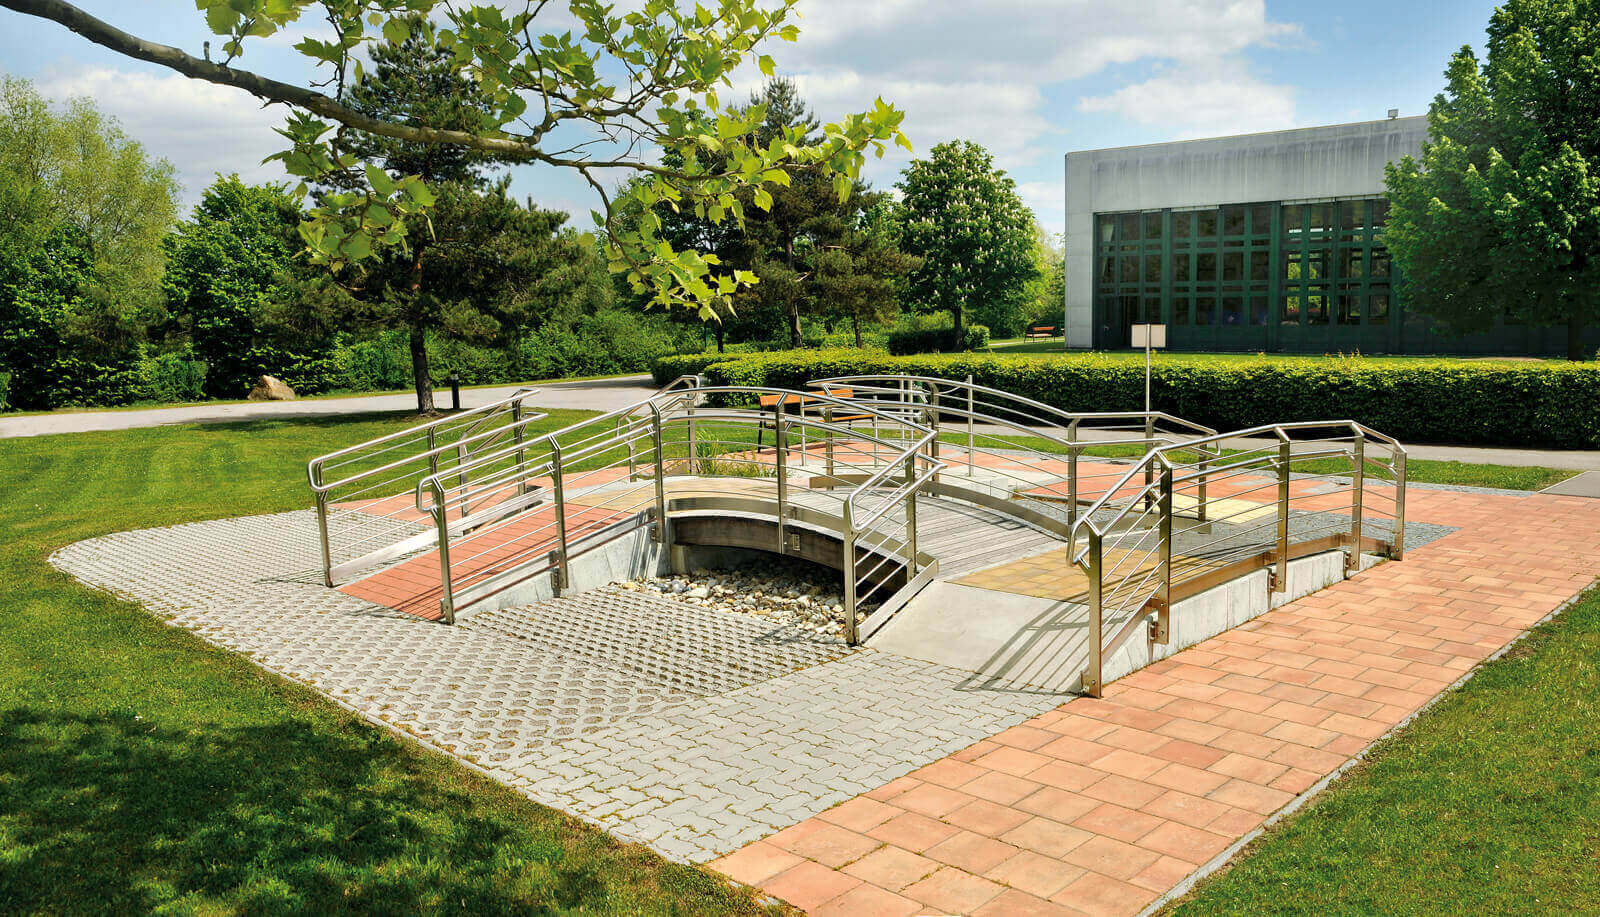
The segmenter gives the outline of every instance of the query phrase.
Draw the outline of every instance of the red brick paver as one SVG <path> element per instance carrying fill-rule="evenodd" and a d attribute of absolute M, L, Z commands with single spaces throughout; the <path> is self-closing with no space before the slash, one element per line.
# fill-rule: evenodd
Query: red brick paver
<path fill-rule="evenodd" d="M 1412 488 L 1406 493 L 1410 520 L 1457 526 L 1459 530 L 1406 555 L 1274 611 L 1109 685 L 1104 699 L 1079 698 L 710 864 L 719 870 L 815 913 L 1134 914 L 1144 909 L 1592 582 L 1600 570 L 1600 500 L 1547 496 L 1516 497 Z"/>

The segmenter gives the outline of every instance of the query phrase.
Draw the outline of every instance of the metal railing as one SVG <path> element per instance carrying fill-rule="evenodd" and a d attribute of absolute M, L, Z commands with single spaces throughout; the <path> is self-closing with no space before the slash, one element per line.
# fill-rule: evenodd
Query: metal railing
<path fill-rule="evenodd" d="M 1075 523 L 1070 552 L 1087 580 L 1089 662 L 1083 676 L 1083 691 L 1097 696 L 1104 689 L 1106 664 L 1147 621 L 1149 641 L 1162 645 L 1170 640 L 1172 604 L 1179 599 L 1256 568 L 1267 567 L 1272 591 L 1286 591 L 1290 560 L 1329 550 L 1344 550 L 1346 573 L 1358 570 L 1363 552 L 1370 549 L 1398 561 L 1404 552 L 1406 453 L 1400 442 L 1351 420 L 1269 425 L 1158 447 L 1128 469 Z"/>
<path fill-rule="evenodd" d="M 433 546 L 436 534 L 414 510 L 411 497 L 419 481 L 429 476 L 453 477 L 452 490 L 471 489 L 473 461 L 482 453 L 500 450 L 507 441 L 519 449 L 525 438 L 527 426 L 549 416 L 531 410 L 528 403 L 538 390 L 522 388 L 507 398 L 431 421 L 312 459 L 306 468 L 316 511 L 322 572 L 325 584 L 331 587 L 375 566 Z M 527 488 L 496 494 L 480 493 L 481 501 L 460 504 L 453 525 L 458 529 L 489 512 L 514 513 L 532 499 Z"/>
<path fill-rule="evenodd" d="M 1035 400 L 964 380 L 917 376 L 863 375 L 814 380 L 809 385 L 825 393 L 849 393 L 850 403 L 896 414 L 935 431 L 928 455 L 945 468 L 933 481 L 930 492 L 990 505 L 1021 516 L 1039 526 L 1066 537 L 1077 521 L 1081 505 L 1097 500 L 1123 473 L 1123 466 L 1107 460 L 1147 454 L 1156 449 L 1217 434 L 1214 429 L 1162 412 L 1067 412 Z M 1053 503 L 1065 509 L 1065 518 L 1028 504 Z M 1214 455 L 1220 446 L 1201 447 Z"/>
<path fill-rule="evenodd" d="M 738 386 L 705 387 L 696 380 L 647 400 L 499 450 L 482 453 L 461 466 L 417 481 L 413 507 L 434 521 L 439 552 L 441 618 L 449 622 L 466 609 L 536 576 L 550 575 L 556 591 L 570 585 L 572 560 L 642 527 L 652 527 L 655 539 L 670 544 L 673 517 L 708 512 L 776 518 L 776 537 L 765 548 L 789 554 L 792 528 L 805 526 L 838 536 L 846 599 L 841 632 L 851 644 L 858 639 L 858 614 L 934 562 L 916 548 L 916 495 L 939 469 L 926 454 L 933 432 L 897 417 L 823 394 Z M 529 487 L 550 495 L 550 501 L 467 528 L 454 524 L 463 507 L 508 489 Z M 878 436 L 785 409 L 803 402 L 874 415 L 887 435 Z M 801 441 L 829 442 L 832 458 L 851 474 L 812 473 Z M 775 395 L 777 411 L 708 405 L 706 400 L 754 400 Z M 473 483 L 467 487 L 453 486 L 454 474 L 465 474 Z M 765 430 L 773 432 L 774 446 L 758 445 Z"/>

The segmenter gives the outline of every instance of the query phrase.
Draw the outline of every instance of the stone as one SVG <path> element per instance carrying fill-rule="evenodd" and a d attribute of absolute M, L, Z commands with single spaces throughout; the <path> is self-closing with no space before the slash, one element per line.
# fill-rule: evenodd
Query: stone
<path fill-rule="evenodd" d="M 252 401 L 280 401 L 293 400 L 297 397 L 295 391 L 289 386 L 277 378 L 263 374 L 257 380 L 247 398 Z"/>

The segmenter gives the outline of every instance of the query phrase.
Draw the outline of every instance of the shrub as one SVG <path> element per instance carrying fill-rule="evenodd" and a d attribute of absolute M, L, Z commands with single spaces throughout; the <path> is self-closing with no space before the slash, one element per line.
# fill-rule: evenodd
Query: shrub
<path fill-rule="evenodd" d="M 1373 362 L 1357 358 L 1330 358 L 1322 360 L 1192 359 L 1168 354 L 1153 367 L 1152 392 L 1155 408 L 1225 431 L 1280 422 L 1353 419 L 1404 441 L 1572 448 L 1600 447 L 1600 365 L 1565 363 L 1486 363 L 1445 360 Z M 1142 409 L 1144 381 L 1142 362 L 1091 354 L 1043 358 L 982 354 L 895 356 L 865 350 L 824 350 L 744 355 L 703 368 L 712 383 L 797 388 L 817 378 L 874 373 L 898 373 L 960 379 L 970 374 L 977 383 L 1032 398 L 1069 411 L 1113 411 Z"/>
<path fill-rule="evenodd" d="M 666 385 L 681 376 L 704 373 L 708 366 L 737 359 L 744 355 L 736 353 L 724 353 L 706 352 L 702 353 L 669 355 L 656 358 L 651 369 L 655 383 L 659 386 Z"/>
<path fill-rule="evenodd" d="M 887 350 L 893 356 L 945 352 L 982 350 L 989 346 L 990 338 L 989 328 L 982 325 L 966 325 L 958 336 L 954 328 L 942 328 L 898 330 L 889 334 L 887 340 Z"/>
<path fill-rule="evenodd" d="M 11 379 L 11 374 L 7 372 L 0 372 L 0 411 L 8 409 L 9 405 L 8 399 Z"/>

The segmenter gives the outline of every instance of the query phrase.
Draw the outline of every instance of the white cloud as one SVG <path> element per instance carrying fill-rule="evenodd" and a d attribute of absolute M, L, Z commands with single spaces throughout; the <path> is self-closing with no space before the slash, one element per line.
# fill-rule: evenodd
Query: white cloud
<path fill-rule="evenodd" d="M 1142 125 L 1170 125 L 1181 139 L 1287 128 L 1295 124 L 1295 98 L 1291 88 L 1262 82 L 1238 67 L 1226 67 L 1215 70 L 1180 67 L 1138 84 L 1127 85 L 1105 96 L 1081 98 L 1077 106 L 1082 112 L 1112 112 Z"/>
<path fill-rule="evenodd" d="M 217 173 L 238 172 L 245 181 L 286 180 L 278 163 L 261 164 L 262 158 L 284 147 L 284 141 L 272 131 L 286 116 L 283 106 L 264 107 L 246 92 L 179 76 L 130 72 L 107 68 L 95 68 L 39 81 L 38 88 L 46 97 L 59 101 L 89 96 L 100 111 L 118 119 L 124 131 L 154 155 L 171 161 L 184 187 L 184 200 L 194 202 Z"/>

